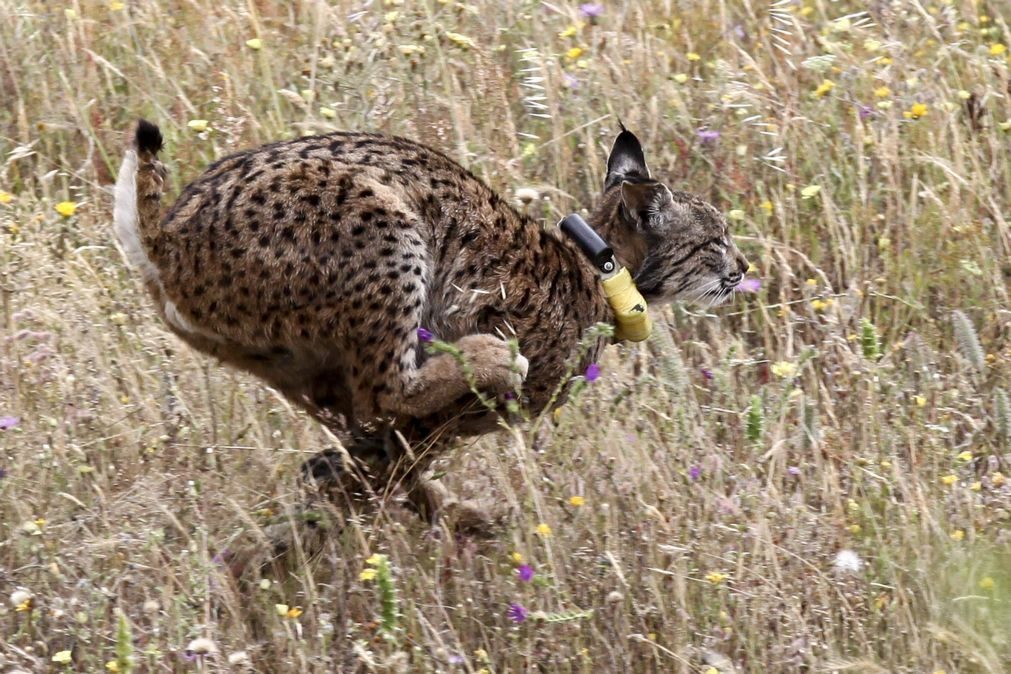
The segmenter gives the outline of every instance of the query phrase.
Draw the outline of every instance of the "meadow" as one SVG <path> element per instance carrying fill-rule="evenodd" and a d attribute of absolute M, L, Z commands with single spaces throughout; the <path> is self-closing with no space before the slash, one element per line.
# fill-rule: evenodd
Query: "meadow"
<path fill-rule="evenodd" d="M 15 672 L 820 672 L 997 673 L 1011 671 L 1011 92 L 1008 7 L 1004 0 L 680 0 L 608 2 L 157 0 L 0 0 L 0 672 Z M 191 352 L 163 326 L 113 240 L 111 188 L 131 127 L 140 115 L 159 123 L 165 135 L 171 199 L 214 158 L 255 144 L 335 129 L 363 129 L 409 136 L 447 152 L 547 226 L 599 197 L 607 151 L 621 121 L 641 137 L 651 169 L 674 188 L 701 193 L 724 211 L 761 287 L 720 307 L 651 307 L 658 327 L 648 343 L 609 347 L 596 378 L 560 411 L 460 445 L 441 481 L 495 511 L 501 529 L 488 541 L 425 526 L 392 496 L 348 518 L 318 559 L 237 589 L 224 572 L 221 553 L 255 537 L 301 502 L 298 465 L 335 439 L 261 383 Z"/>

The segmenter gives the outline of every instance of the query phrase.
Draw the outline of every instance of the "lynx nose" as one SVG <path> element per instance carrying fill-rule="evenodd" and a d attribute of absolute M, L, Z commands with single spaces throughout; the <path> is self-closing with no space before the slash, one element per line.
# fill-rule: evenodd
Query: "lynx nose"
<path fill-rule="evenodd" d="M 742 276 L 746 274 L 751 265 L 742 253 L 738 252 L 736 258 L 738 268 L 739 272 Z"/>

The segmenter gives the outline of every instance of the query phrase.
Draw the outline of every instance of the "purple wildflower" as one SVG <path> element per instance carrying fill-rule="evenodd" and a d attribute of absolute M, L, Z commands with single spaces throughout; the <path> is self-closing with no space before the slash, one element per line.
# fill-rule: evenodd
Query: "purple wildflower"
<path fill-rule="evenodd" d="M 706 129 L 699 129 L 697 132 L 697 136 L 702 143 L 713 143 L 719 139 L 721 135 L 719 131 Z"/>
<path fill-rule="evenodd" d="M 700 372 L 705 380 L 710 381 L 714 379 L 714 375 L 711 369 L 704 367 L 700 367 Z"/>
<path fill-rule="evenodd" d="M 604 7 L 602 3 L 584 3 L 579 6 L 579 11 L 582 16 L 588 19 L 593 20 L 598 18 L 604 14 Z"/>
<path fill-rule="evenodd" d="M 801 474 L 801 469 L 796 466 L 789 466 L 786 471 L 792 476 L 797 476 Z"/>
<path fill-rule="evenodd" d="M 507 617 L 515 623 L 521 623 L 528 619 L 529 613 L 528 609 L 518 603 L 511 603 L 507 612 Z"/>
<path fill-rule="evenodd" d="M 462 664 L 465 662 L 465 658 L 461 655 L 453 653 L 449 655 L 448 660 L 449 664 Z"/>
<path fill-rule="evenodd" d="M 214 555 L 211 560 L 212 564 L 219 566 L 225 566 L 232 556 L 231 551 L 225 548 Z"/>
<path fill-rule="evenodd" d="M 689 476 L 693 481 L 697 480 L 701 477 L 702 471 L 702 467 L 695 465 L 690 467 L 689 472 Z"/>
<path fill-rule="evenodd" d="M 562 78 L 562 82 L 564 87 L 570 89 L 575 89 L 579 88 L 579 79 L 575 76 L 567 72 L 563 72 Z"/>
<path fill-rule="evenodd" d="M 9 416 L 2 416 L 0 419 L 0 430 L 6 431 L 18 425 L 20 421 L 19 417 Z"/>
<path fill-rule="evenodd" d="M 761 287 L 761 280 L 757 278 L 745 278 L 733 289 L 738 292 L 757 292 Z"/>
<path fill-rule="evenodd" d="M 535 573 L 533 569 L 530 565 L 526 564 L 521 564 L 517 569 L 517 575 L 520 581 L 525 582 L 529 582 L 534 578 Z"/>
<path fill-rule="evenodd" d="M 585 377 L 586 381 L 591 383 L 595 381 L 599 378 L 600 374 L 600 366 L 596 363 L 592 363 L 585 369 Z"/>
<path fill-rule="evenodd" d="M 858 112 L 860 120 L 866 120 L 874 114 L 874 110 L 870 105 L 858 104 Z"/>
<path fill-rule="evenodd" d="M 4 467 L 0 467 L 0 479 L 4 479 L 7 475 L 7 471 Z"/>
<path fill-rule="evenodd" d="M 433 334 L 427 329 L 423 327 L 419 327 L 417 330 L 417 335 L 419 340 L 424 343 L 430 343 L 434 338 Z"/>

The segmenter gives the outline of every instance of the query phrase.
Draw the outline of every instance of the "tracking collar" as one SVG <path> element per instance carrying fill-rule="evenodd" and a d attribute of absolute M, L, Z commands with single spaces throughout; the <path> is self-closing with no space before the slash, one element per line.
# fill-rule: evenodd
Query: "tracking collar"
<path fill-rule="evenodd" d="M 605 296 L 615 315 L 616 328 L 615 335 L 616 339 L 637 342 L 646 340 L 651 333 L 652 325 L 648 312 L 646 301 L 638 290 L 628 270 L 619 265 L 613 251 L 582 217 L 573 213 L 562 219 L 559 223 L 562 232 L 576 243 L 600 275 Z"/>

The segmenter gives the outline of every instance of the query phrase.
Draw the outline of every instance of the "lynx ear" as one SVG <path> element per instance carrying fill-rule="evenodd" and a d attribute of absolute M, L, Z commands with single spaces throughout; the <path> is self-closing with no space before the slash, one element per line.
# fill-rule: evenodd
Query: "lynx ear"
<path fill-rule="evenodd" d="M 658 182 L 639 183 L 631 182 L 622 182 L 620 186 L 622 203 L 626 210 L 642 228 L 651 230 L 661 228 L 666 219 L 660 216 L 673 202 L 673 196 L 670 190 L 664 185 Z"/>
<path fill-rule="evenodd" d="M 607 164 L 607 175 L 604 186 L 606 190 L 616 186 L 629 179 L 650 179 L 650 173 L 646 163 L 641 145 L 636 136 L 621 125 L 622 130 L 616 138 L 611 150 Z"/>

